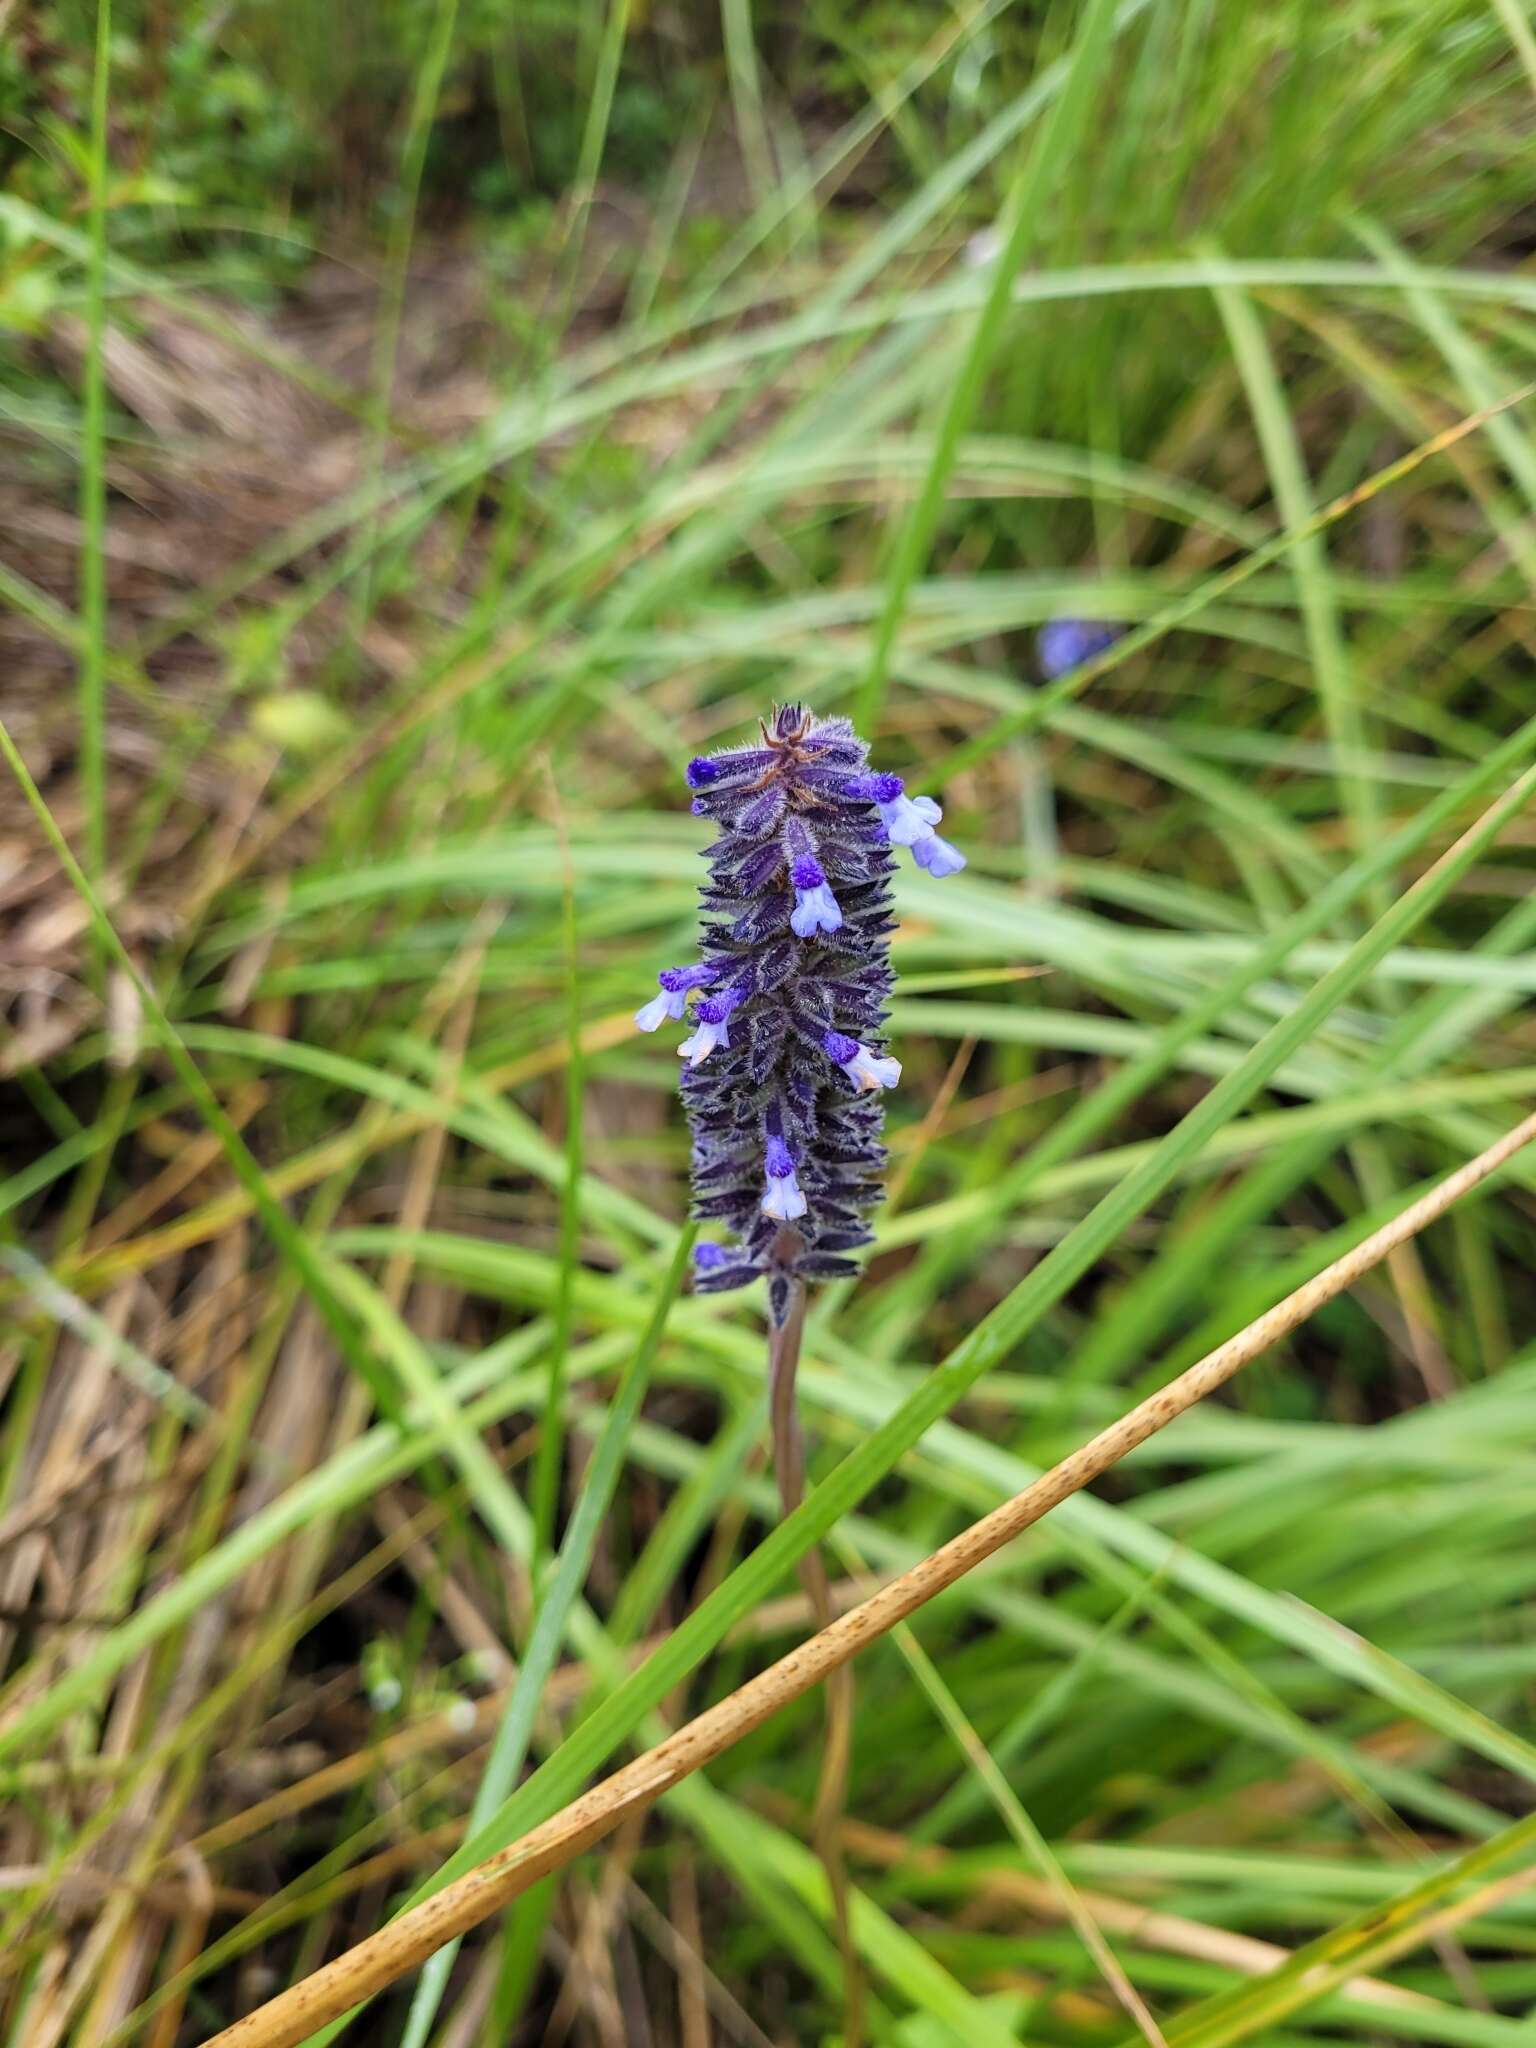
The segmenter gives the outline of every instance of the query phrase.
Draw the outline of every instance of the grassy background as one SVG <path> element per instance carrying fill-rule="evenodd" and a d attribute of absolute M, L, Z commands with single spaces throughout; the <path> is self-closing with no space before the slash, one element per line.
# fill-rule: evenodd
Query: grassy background
<path fill-rule="evenodd" d="M 1528 0 L 1066 4 L 509 8 L 484 0 L 309 8 L 56 2 L 11 19 L 1 60 L 0 715 L 17 752 L 0 793 L 0 2041 L 34 2048 L 196 2042 L 374 1927 L 462 1844 L 511 1838 L 610 1759 L 721 1695 L 805 1627 L 790 1563 L 820 1522 L 848 1587 L 917 1558 L 1367 1232 L 1528 1107 L 1536 1079 L 1531 818 L 1518 810 L 1404 906 L 1405 890 L 1532 760 L 1536 449 L 1512 396 L 1534 372 Z M 1533 1165 L 1434 1229 L 1241 1380 L 863 1659 L 847 1846 L 878 2043 L 1131 2042 L 1103 1942 L 1172 2043 L 1527 2042 L 1536 2013 L 1532 1703 Z M 698 863 L 680 764 L 786 696 L 868 713 L 879 759 L 944 797 L 965 876 L 900 876 L 892 1192 L 866 1278 L 818 1299 L 801 1380 L 818 1493 L 773 1542 L 759 1304 L 676 1299 L 686 1160 L 671 1048 L 631 1030 L 657 965 L 688 955 Z M 808 1825 L 822 1722 L 809 1700 L 350 2029 L 359 2042 L 820 2043 L 842 2025 L 841 1965 Z M 1088 675 L 1042 690 L 1032 634 L 1062 613 L 1136 628 Z M 989 255 L 1014 226 L 1022 265 L 988 318 Z"/>

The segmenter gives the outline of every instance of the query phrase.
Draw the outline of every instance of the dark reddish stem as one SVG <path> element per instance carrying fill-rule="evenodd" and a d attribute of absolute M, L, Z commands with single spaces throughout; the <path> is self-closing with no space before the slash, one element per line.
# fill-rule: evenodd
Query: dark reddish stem
<path fill-rule="evenodd" d="M 840 1837 L 851 1763 L 855 1688 L 850 1665 L 830 1676 L 825 1695 L 825 1740 L 812 1819 L 813 1840 L 827 1875 L 844 1969 L 844 2048 L 860 2048 L 863 2030 L 864 1979 L 851 1924 L 850 1891 Z M 796 1385 L 807 1303 L 805 1282 L 793 1279 L 786 1317 L 769 1335 L 769 1392 L 773 1456 L 782 1512 L 786 1518 L 800 1505 L 804 1491 L 805 1456 Z M 821 1549 L 814 1547 L 800 1558 L 798 1570 L 818 1632 L 834 1619 L 831 1589 Z M 784 1238 L 799 1236 L 787 1226 L 774 1250 L 778 1254 Z"/>

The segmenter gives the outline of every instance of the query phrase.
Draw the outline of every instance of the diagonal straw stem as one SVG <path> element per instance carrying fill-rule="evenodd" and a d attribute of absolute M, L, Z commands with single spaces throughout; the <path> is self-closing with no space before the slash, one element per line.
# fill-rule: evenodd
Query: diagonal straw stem
<path fill-rule="evenodd" d="M 856 1655 L 1226 1382 L 1480 1185 L 1536 1137 L 1535 1112 L 1347 1253 L 1009 1500 L 659 1744 L 592 1788 L 516 1842 L 216 2036 L 207 2048 L 297 2048 L 318 2028 L 380 1991 L 450 1940 L 485 1920 L 550 1872 L 559 1869 L 845 1665 Z"/>

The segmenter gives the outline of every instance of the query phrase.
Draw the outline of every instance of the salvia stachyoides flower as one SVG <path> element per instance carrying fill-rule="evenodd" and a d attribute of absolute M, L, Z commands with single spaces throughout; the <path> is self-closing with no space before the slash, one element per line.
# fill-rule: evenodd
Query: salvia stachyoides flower
<path fill-rule="evenodd" d="M 1037 636 L 1036 651 L 1041 673 L 1046 680 L 1053 680 L 1106 652 L 1119 636 L 1121 628 L 1108 622 L 1061 618 L 1046 623 Z"/>
<path fill-rule="evenodd" d="M 683 1096 L 691 1128 L 693 1213 L 726 1226 L 734 1242 L 700 1244 L 695 1255 L 697 1287 L 711 1292 L 735 1288 L 766 1274 L 773 1321 L 783 1322 L 796 1281 L 854 1274 L 851 1253 L 871 1240 L 865 1214 L 881 1199 L 883 1091 L 898 1085 L 901 1069 L 882 1036 L 889 993 L 892 849 L 906 847 L 919 867 L 940 878 L 965 866 L 964 857 L 935 831 L 943 813 L 931 797 L 907 795 L 900 776 L 869 772 L 866 747 L 844 718 L 820 719 L 792 704 L 760 727 L 760 743 L 693 759 L 685 772 L 695 811 L 718 828 L 702 893 L 701 961 L 661 971 L 658 994 L 635 1014 L 642 1031 L 684 1020 L 692 996 L 691 1029 L 680 1045 Z"/>

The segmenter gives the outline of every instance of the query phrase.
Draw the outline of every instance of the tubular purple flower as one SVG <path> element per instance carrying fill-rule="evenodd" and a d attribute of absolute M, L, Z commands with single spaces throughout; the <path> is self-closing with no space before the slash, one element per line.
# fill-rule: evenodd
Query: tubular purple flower
<path fill-rule="evenodd" d="M 664 991 L 634 1012 L 634 1023 L 644 1033 L 654 1032 L 664 1022 L 670 1020 L 677 1021 L 683 1016 L 685 997 L 673 995 Z"/>
<path fill-rule="evenodd" d="M 660 971 L 657 978 L 659 985 L 663 990 L 674 993 L 686 993 L 694 989 L 706 986 L 716 979 L 716 970 L 709 965 L 697 964 L 685 967 L 667 968 Z"/>
<path fill-rule="evenodd" d="M 786 1223 L 796 1221 L 807 1213 L 808 1203 L 792 1172 L 787 1178 L 767 1180 L 765 1193 L 760 1206 L 762 1214 L 774 1220 Z"/>
<path fill-rule="evenodd" d="M 694 1033 L 677 1047 L 679 1056 L 689 1059 L 693 1066 L 698 1066 L 718 1048 L 730 1046 L 728 1022 L 730 1016 L 745 998 L 742 990 L 729 988 L 718 995 L 707 998 L 696 1005 L 694 1014 L 696 1026 Z"/>
<path fill-rule="evenodd" d="M 762 1213 L 778 1221 L 794 1221 L 806 1213 L 808 1204 L 797 1180 L 794 1161 L 787 1145 L 781 1137 L 770 1134 L 766 1140 L 764 1161 L 766 1189 L 761 1205 Z"/>
<path fill-rule="evenodd" d="M 678 1021 L 683 1017 L 688 994 L 695 988 L 705 986 L 715 978 L 714 969 L 698 965 L 690 967 L 662 969 L 656 977 L 662 992 L 636 1011 L 634 1020 L 640 1031 L 653 1032 L 665 1021 Z"/>
<path fill-rule="evenodd" d="M 964 856 L 950 842 L 931 832 L 914 842 L 911 849 L 913 857 L 918 866 L 926 870 L 937 880 L 964 869 L 967 863 Z"/>
<path fill-rule="evenodd" d="M 805 856 L 793 862 L 789 873 L 795 894 L 795 906 L 790 917 L 791 927 L 799 937 L 809 939 L 819 931 L 834 933 L 841 927 L 843 920 L 841 908 L 827 883 L 825 873 L 814 857 Z"/>
<path fill-rule="evenodd" d="M 723 1225 L 731 1241 L 698 1248 L 695 1287 L 712 1292 L 767 1277 L 771 1318 L 782 1325 L 797 1282 L 857 1272 L 848 1254 L 870 1241 L 865 1215 L 882 1198 L 881 1091 L 896 1084 L 901 1070 L 881 1035 L 892 978 L 889 964 L 891 845 L 908 844 L 930 872 L 947 872 L 961 857 L 931 833 L 939 810 L 930 798 L 907 799 L 899 777 L 868 774 L 866 749 L 845 719 L 816 719 L 803 706 L 781 706 L 751 746 L 724 750 L 688 764 L 694 811 L 716 826 L 702 903 L 701 967 L 667 971 L 709 991 L 694 1005 L 694 1032 L 682 1043 L 682 1091 L 691 1129 L 693 1213 Z M 675 999 L 689 992 L 662 979 L 663 995 Z"/>
<path fill-rule="evenodd" d="M 876 1091 L 893 1088 L 898 1085 L 902 1071 L 900 1062 L 893 1057 L 876 1055 L 867 1046 L 841 1033 L 828 1031 L 822 1038 L 823 1048 L 834 1062 L 843 1068 L 860 1091 Z"/>
<path fill-rule="evenodd" d="M 846 794 L 874 803 L 891 845 L 911 847 L 932 834 L 932 827 L 942 819 L 942 808 L 932 799 L 923 795 L 912 799 L 905 795 L 903 779 L 889 773 L 852 779 L 844 785 Z"/>

